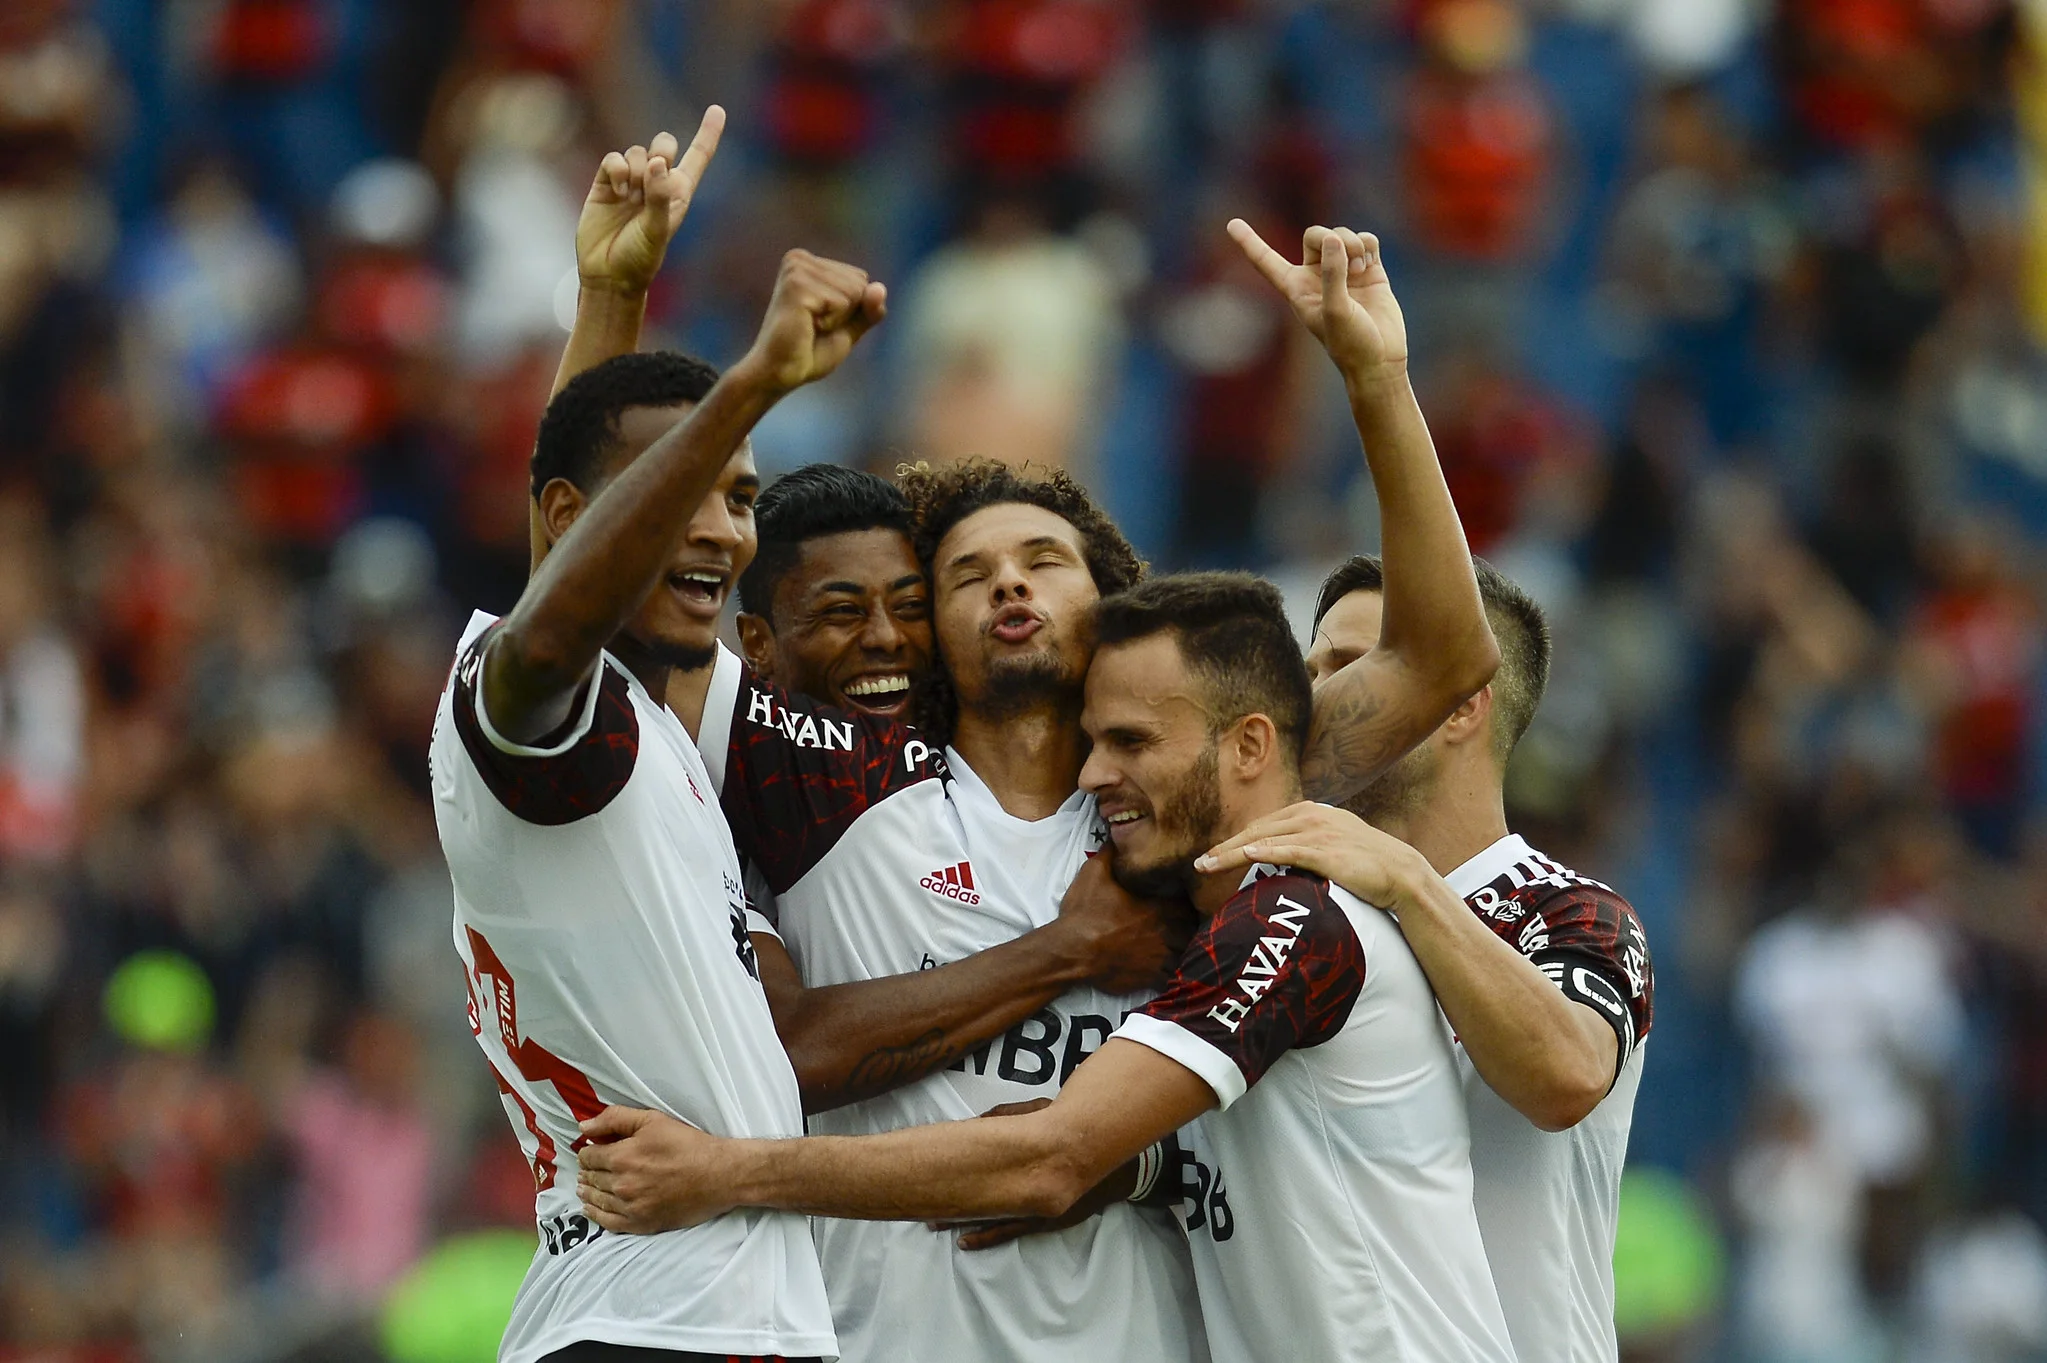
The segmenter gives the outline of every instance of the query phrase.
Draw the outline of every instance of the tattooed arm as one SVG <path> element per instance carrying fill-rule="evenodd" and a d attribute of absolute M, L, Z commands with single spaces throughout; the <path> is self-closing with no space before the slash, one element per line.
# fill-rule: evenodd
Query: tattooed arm
<path fill-rule="evenodd" d="M 1324 679 L 1317 688 L 1302 774 L 1305 793 L 1312 799 L 1338 805 L 1349 799 L 1430 734 L 1451 712 L 1489 682 L 1500 657 L 1482 606 L 1460 521 L 1439 467 L 1427 427 L 1404 373 L 1360 378 L 1346 374 L 1346 384 L 1381 506 L 1384 581 L 1381 631 L 1377 645 Z"/>
<path fill-rule="evenodd" d="M 1318 686 L 1302 775 L 1310 799 L 1343 803 L 1436 728 L 1456 707 L 1490 681 L 1499 654 L 1485 617 L 1463 532 L 1407 375 L 1407 332 L 1374 236 L 1340 228 L 1311 227 L 1304 237 L 1302 264 L 1291 264 L 1239 218 L 1227 230 L 1324 347 L 1343 377 L 1381 508 L 1385 587 L 1380 643 Z"/>
<path fill-rule="evenodd" d="M 1067 989 L 1086 981 L 1118 994 L 1157 983 L 1176 961 L 1191 926 L 1170 907 L 1132 898 L 1113 886 L 1104 857 L 1095 857 L 1074 880 L 1057 919 L 1014 940 L 959 960 L 906 974 L 815 988 L 805 987 L 782 940 L 764 933 L 753 934 L 760 974 L 782 1042 L 796 1071 L 805 1112 L 819 1112 L 880 1095 L 923 1078 L 1038 1012 Z"/>

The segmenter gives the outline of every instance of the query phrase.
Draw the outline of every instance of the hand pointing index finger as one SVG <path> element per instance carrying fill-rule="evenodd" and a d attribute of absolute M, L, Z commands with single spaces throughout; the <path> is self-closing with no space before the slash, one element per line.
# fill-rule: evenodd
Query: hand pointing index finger
<path fill-rule="evenodd" d="M 1226 232 L 1238 245 L 1252 265 L 1276 287 L 1284 291 L 1287 286 L 1287 276 L 1292 267 L 1281 255 L 1270 247 L 1243 218 L 1234 218 L 1227 224 Z"/>
<path fill-rule="evenodd" d="M 718 148 L 726 123 L 726 112 L 720 105 L 712 104 L 707 107 L 692 142 L 679 159 L 671 162 L 685 181 L 686 192 L 693 191 Z"/>

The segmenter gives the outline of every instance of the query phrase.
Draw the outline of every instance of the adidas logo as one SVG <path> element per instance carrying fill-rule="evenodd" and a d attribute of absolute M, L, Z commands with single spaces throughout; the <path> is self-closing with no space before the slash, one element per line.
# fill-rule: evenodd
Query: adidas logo
<path fill-rule="evenodd" d="M 964 860 L 957 864 L 929 873 L 920 882 L 921 887 L 936 894 L 970 905 L 979 905 L 981 897 L 975 889 L 970 863 Z"/>

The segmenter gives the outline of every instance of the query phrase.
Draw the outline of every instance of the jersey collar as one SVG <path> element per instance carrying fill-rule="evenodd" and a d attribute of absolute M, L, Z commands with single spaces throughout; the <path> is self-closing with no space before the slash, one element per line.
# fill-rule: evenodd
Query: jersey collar
<path fill-rule="evenodd" d="M 1465 898 L 1492 882 L 1511 867 L 1533 855 L 1533 849 L 1521 835 L 1510 833 L 1492 844 L 1447 874 L 1444 879 L 1455 893 Z"/>

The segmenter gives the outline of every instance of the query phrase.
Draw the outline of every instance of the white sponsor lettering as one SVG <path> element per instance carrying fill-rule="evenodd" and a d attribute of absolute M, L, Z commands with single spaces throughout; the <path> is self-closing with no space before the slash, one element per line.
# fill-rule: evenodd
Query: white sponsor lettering
<path fill-rule="evenodd" d="M 1251 1005 L 1241 1000 L 1231 998 L 1224 1001 L 1209 1011 L 1208 1016 L 1219 1023 L 1232 1033 L 1236 1032 L 1243 1017 L 1247 1015 Z"/>
<path fill-rule="evenodd" d="M 920 740 L 910 740 L 904 747 L 905 770 L 914 771 L 918 765 L 929 758 L 933 750 Z"/>
<path fill-rule="evenodd" d="M 747 721 L 752 724 L 778 730 L 797 747 L 829 751 L 833 750 L 854 751 L 855 726 L 853 721 L 835 721 L 827 717 L 800 713 L 777 707 L 770 693 L 756 689 L 749 695 Z"/>
<path fill-rule="evenodd" d="M 1208 1016 L 1234 1034 L 1253 1005 L 1268 992 L 1287 963 L 1311 911 L 1309 907 L 1282 895 L 1277 902 L 1280 907 L 1270 917 L 1270 925 L 1291 929 L 1289 937 L 1263 935 L 1235 982 L 1235 990 L 1243 999 L 1228 998 L 1209 1011 Z"/>

